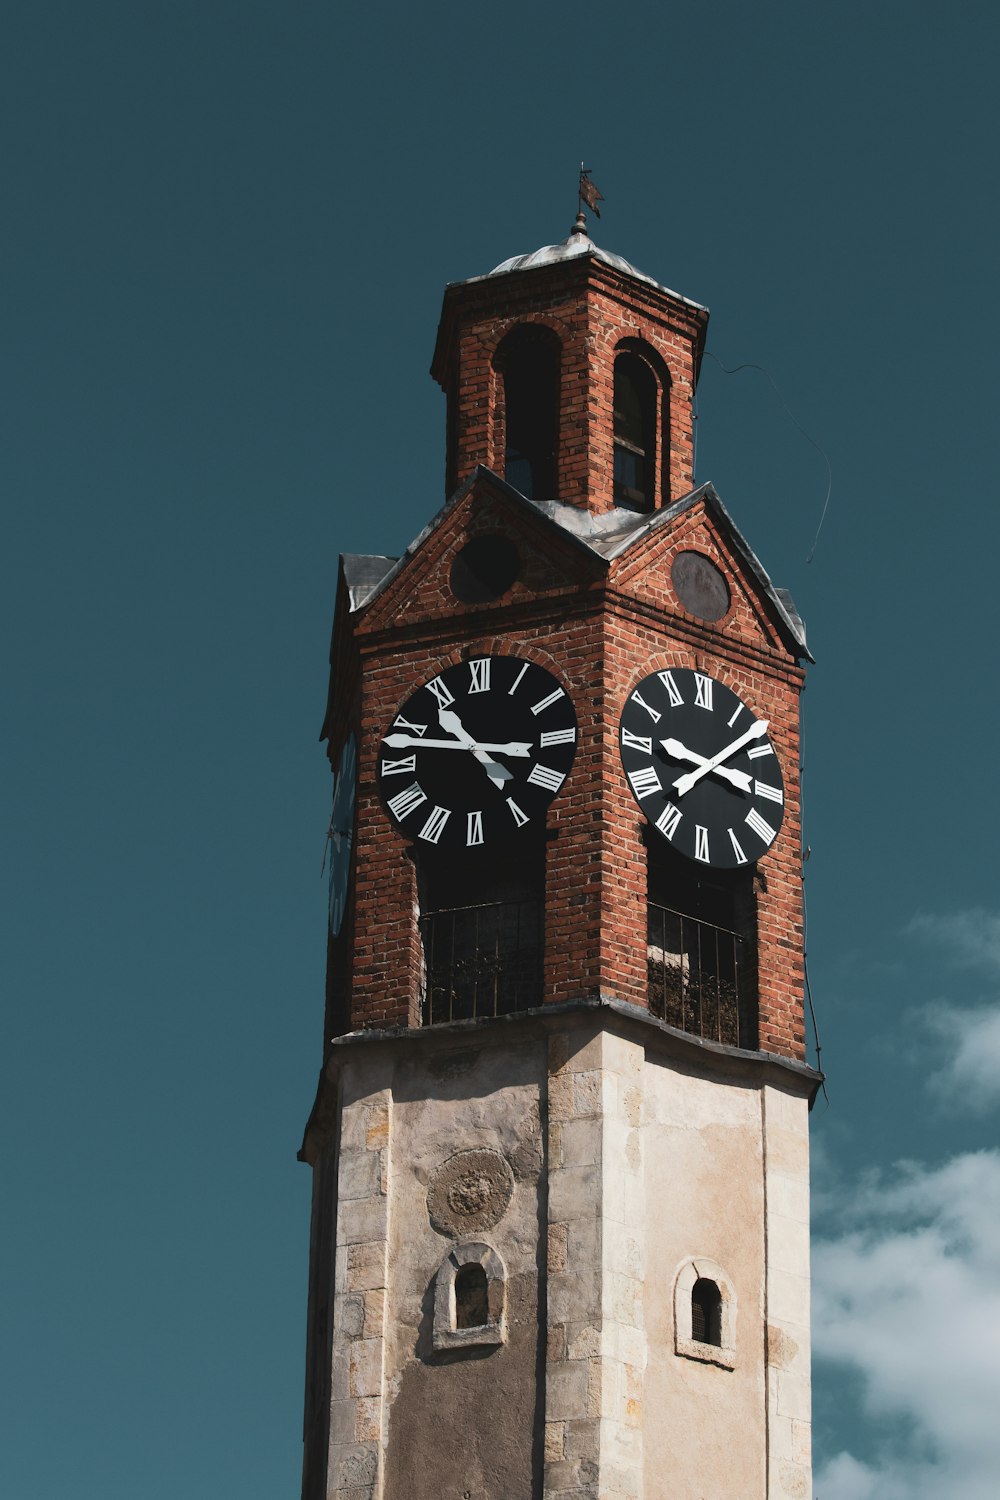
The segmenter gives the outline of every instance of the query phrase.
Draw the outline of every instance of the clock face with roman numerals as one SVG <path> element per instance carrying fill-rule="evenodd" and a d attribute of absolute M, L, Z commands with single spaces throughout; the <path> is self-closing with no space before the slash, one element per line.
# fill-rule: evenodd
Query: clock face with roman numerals
<path fill-rule="evenodd" d="M 573 703 L 559 681 L 541 666 L 518 657 L 491 655 L 447 667 L 411 695 L 401 707 L 382 737 L 377 764 L 378 784 L 388 813 L 401 832 L 416 843 L 454 850 L 492 845 L 544 820 L 548 805 L 559 791 L 573 764 L 577 739 L 577 720 Z"/>
<path fill-rule="evenodd" d="M 627 698 L 620 720 L 620 751 L 626 778 L 640 808 L 653 826 L 674 848 L 702 864 L 729 869 L 754 862 L 768 852 L 781 826 L 784 800 L 783 783 L 779 762 L 767 734 L 768 720 L 757 718 L 731 689 L 711 677 L 690 669 L 676 668 L 651 674 L 640 681 Z"/>

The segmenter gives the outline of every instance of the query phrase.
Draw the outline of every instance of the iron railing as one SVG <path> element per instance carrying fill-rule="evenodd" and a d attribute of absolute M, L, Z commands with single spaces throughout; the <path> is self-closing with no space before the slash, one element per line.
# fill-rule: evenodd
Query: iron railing
<path fill-rule="evenodd" d="M 423 1004 L 424 1024 L 506 1014 L 540 1005 L 542 990 L 542 910 L 540 901 L 526 900 L 448 908 L 425 914 L 420 920 L 425 966 Z"/>
<path fill-rule="evenodd" d="M 751 969 L 750 945 L 738 934 L 671 909 L 649 903 L 647 925 L 648 993 L 650 1010 L 669 1024 L 701 1037 L 735 1046 L 755 1048 L 756 989 Z"/>

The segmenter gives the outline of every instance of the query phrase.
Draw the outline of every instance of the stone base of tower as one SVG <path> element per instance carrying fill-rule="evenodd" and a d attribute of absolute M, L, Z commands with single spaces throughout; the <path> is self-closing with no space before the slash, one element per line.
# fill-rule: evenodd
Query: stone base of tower
<path fill-rule="evenodd" d="M 514 1017 L 397 1034 L 352 1034 L 335 1045 L 303 1147 L 315 1179 L 304 1500 L 500 1500 L 723 1500 L 800 1500 L 811 1495 L 809 1441 L 808 1107 L 819 1076 L 802 1064 L 700 1042 L 618 1003 L 583 1002 Z"/>

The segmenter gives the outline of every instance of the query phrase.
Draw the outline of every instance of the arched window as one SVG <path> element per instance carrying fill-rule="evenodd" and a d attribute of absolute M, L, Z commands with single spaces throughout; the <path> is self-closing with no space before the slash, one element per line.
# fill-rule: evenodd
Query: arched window
<path fill-rule="evenodd" d="M 718 1285 L 712 1280 L 702 1277 L 694 1283 L 691 1295 L 692 1339 L 697 1342 L 720 1347 L 722 1342 L 721 1333 L 721 1294 Z"/>
<path fill-rule="evenodd" d="M 498 1347 L 506 1342 L 506 1270 L 500 1255 L 485 1242 L 470 1241 L 454 1245 L 439 1267 L 434 1279 L 432 1347 L 436 1351 Z"/>
<path fill-rule="evenodd" d="M 558 449 L 561 346 L 557 335 L 544 325 L 529 323 L 516 326 L 502 339 L 494 357 L 494 366 L 502 382 L 504 475 L 508 482 L 528 498 L 540 501 L 555 499 L 557 494 L 557 455 Z"/>
<path fill-rule="evenodd" d="M 683 1262 L 677 1273 L 674 1286 L 675 1351 L 678 1356 L 733 1370 L 736 1362 L 736 1297 L 733 1283 L 721 1266 L 710 1260 L 701 1257 Z"/>
<path fill-rule="evenodd" d="M 486 1272 L 481 1264 L 470 1263 L 461 1267 L 455 1277 L 454 1289 L 455 1301 L 455 1329 L 481 1328 L 489 1324 L 488 1283 Z"/>
<path fill-rule="evenodd" d="M 617 355 L 614 365 L 614 493 L 616 505 L 639 511 L 652 510 L 656 502 L 657 482 L 657 445 L 656 441 L 658 384 L 650 365 L 631 349 Z"/>

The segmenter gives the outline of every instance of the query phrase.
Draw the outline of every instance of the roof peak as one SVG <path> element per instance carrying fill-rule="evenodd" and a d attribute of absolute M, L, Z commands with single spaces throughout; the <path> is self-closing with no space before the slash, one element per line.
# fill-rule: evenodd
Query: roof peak
<path fill-rule="evenodd" d="M 574 260 L 582 256 L 589 256 L 657 289 L 692 307 L 701 309 L 702 305 L 665 286 L 637 268 L 623 257 L 600 247 L 590 238 L 584 213 L 580 211 L 566 240 L 558 243 L 543 246 L 532 252 L 513 256 L 500 263 L 484 276 L 472 277 L 469 281 L 478 281 L 509 273 L 523 271 Z"/>

